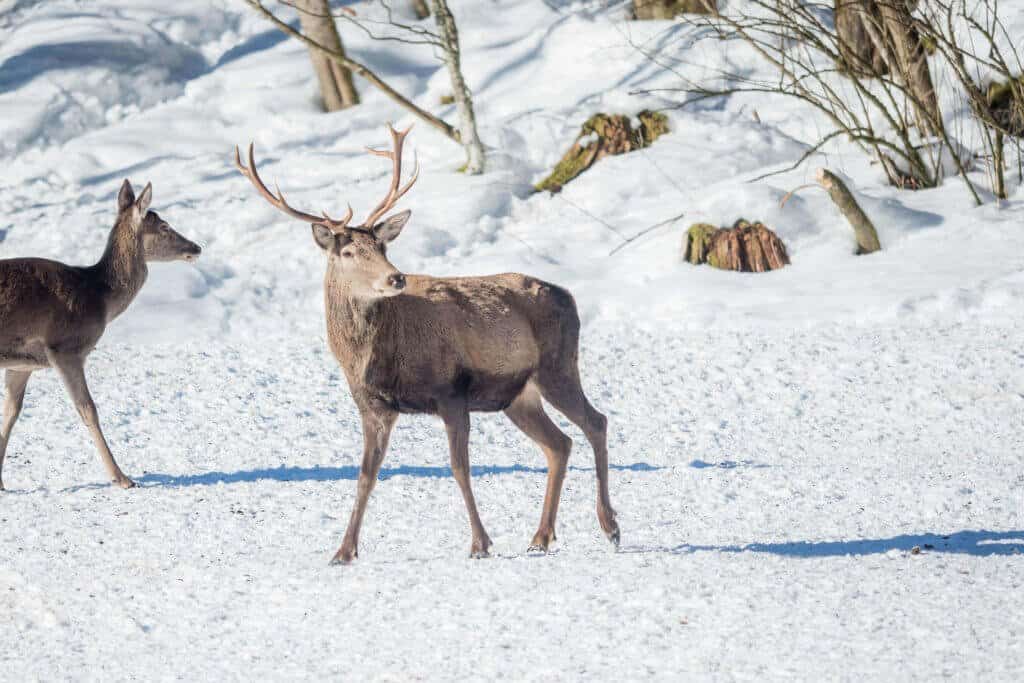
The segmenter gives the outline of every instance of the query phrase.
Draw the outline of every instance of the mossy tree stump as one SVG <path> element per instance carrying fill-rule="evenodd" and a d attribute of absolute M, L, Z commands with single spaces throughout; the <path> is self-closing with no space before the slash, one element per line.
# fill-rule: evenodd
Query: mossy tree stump
<path fill-rule="evenodd" d="M 634 130 L 629 116 L 623 115 L 596 114 L 585 122 L 572 146 L 556 165 L 551 174 L 534 187 L 538 191 L 559 192 L 564 185 L 584 172 L 600 159 L 606 156 L 621 154 L 649 146 L 656 138 L 668 131 L 667 117 L 663 114 L 644 110 L 637 115 L 641 126 Z"/>
<path fill-rule="evenodd" d="M 1024 138 L 1024 75 L 1014 80 L 993 83 L 989 85 L 986 97 L 994 122 L 1007 134 L 1017 137 Z"/>
<path fill-rule="evenodd" d="M 671 19 L 683 13 L 718 15 L 717 0 L 633 0 L 633 17 L 638 20 Z"/>
<path fill-rule="evenodd" d="M 684 239 L 683 259 L 695 265 L 706 264 L 719 269 L 747 272 L 763 272 L 778 269 L 790 263 L 786 247 L 775 233 L 762 223 L 758 222 L 751 223 L 741 218 L 730 228 L 721 228 L 705 223 L 691 225 Z"/>

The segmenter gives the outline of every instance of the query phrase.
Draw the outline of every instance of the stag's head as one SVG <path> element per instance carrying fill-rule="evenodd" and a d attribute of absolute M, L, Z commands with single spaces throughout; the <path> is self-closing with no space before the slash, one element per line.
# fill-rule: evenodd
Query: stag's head
<path fill-rule="evenodd" d="M 152 185 L 148 183 L 137 199 L 130 183 L 126 178 L 118 195 L 119 217 L 128 223 L 136 233 L 142 235 L 145 260 L 149 262 L 161 262 L 181 260 L 192 262 L 196 260 L 201 253 L 201 248 L 177 232 L 155 212 L 148 209 L 152 196 Z"/>
<path fill-rule="evenodd" d="M 343 279 L 351 295 L 361 298 L 374 298 L 394 296 L 402 293 L 406 283 L 405 276 L 386 258 L 386 245 L 398 236 L 411 215 L 411 210 L 402 211 L 385 219 L 382 218 L 412 186 L 418 178 L 418 163 L 404 187 L 401 183 L 402 150 L 404 139 L 410 129 L 400 132 L 388 125 L 394 146 L 392 151 L 367 149 L 372 154 L 391 159 L 393 167 L 392 180 L 387 194 L 359 226 L 350 225 L 353 215 L 351 205 L 342 219 L 332 219 L 325 213 L 319 216 L 294 209 L 288 204 L 279 188 L 275 194 L 268 189 L 258 174 L 254 157 L 254 146 L 250 143 L 247 167 L 242 163 L 239 151 L 236 147 L 235 163 L 241 173 L 248 178 L 265 199 L 287 215 L 311 223 L 315 243 L 328 255 L 330 271 Z"/>

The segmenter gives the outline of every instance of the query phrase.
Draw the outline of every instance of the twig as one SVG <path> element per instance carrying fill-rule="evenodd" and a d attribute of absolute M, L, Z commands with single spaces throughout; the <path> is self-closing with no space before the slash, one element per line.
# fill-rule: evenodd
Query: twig
<path fill-rule="evenodd" d="M 657 229 L 673 223 L 685 216 L 686 212 L 678 214 L 678 215 L 653 225 L 626 239 L 619 245 L 614 248 L 609 252 L 608 256 L 612 256 L 623 249 L 630 244 L 641 237 Z"/>

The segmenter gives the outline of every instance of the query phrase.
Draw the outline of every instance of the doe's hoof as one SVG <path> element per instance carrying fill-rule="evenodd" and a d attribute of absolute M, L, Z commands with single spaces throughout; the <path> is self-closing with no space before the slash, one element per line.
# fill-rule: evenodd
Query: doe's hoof
<path fill-rule="evenodd" d="M 118 486 L 123 489 L 128 489 L 137 487 L 137 485 L 134 481 L 127 477 L 122 477 L 122 478 L 114 480 L 114 483 Z"/>

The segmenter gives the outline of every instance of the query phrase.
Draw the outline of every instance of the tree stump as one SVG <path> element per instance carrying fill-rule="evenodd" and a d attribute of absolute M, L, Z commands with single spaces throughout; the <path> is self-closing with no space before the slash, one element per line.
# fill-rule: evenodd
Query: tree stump
<path fill-rule="evenodd" d="M 638 20 L 671 19 L 683 13 L 718 15 L 717 0 L 633 0 L 633 18 Z"/>
<path fill-rule="evenodd" d="M 649 146 L 656 138 L 668 131 L 667 117 L 663 114 L 644 110 L 638 114 L 640 129 L 634 129 L 628 116 L 622 115 L 596 114 L 584 123 L 579 134 L 571 147 L 556 165 L 551 174 L 534 187 L 538 191 L 559 192 L 564 185 L 588 169 L 597 161 L 605 156 L 621 154 Z"/>
<path fill-rule="evenodd" d="M 1024 75 L 1013 81 L 990 83 L 986 96 L 994 121 L 1006 134 L 1024 138 Z"/>
<path fill-rule="evenodd" d="M 745 272 L 764 272 L 778 269 L 790 263 L 786 247 L 775 233 L 761 222 L 752 223 L 740 218 L 731 228 L 721 228 L 705 223 L 694 224 L 688 230 L 684 240 L 683 256 L 684 260 L 695 265 L 705 264 L 721 269 Z"/>

